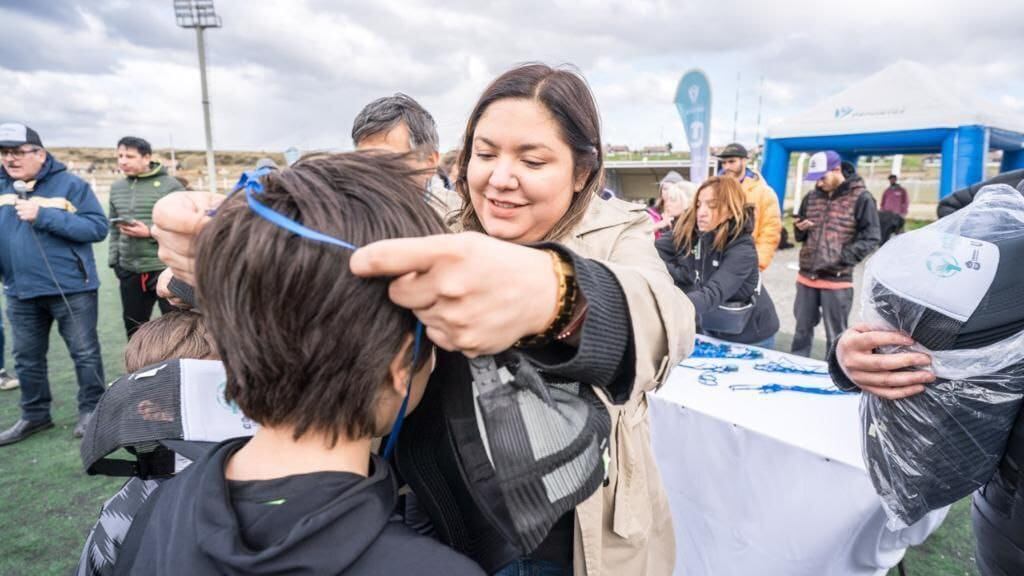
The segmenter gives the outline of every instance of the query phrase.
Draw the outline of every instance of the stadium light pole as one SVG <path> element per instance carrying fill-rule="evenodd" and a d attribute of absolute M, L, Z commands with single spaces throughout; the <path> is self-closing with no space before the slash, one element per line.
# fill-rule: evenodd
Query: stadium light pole
<path fill-rule="evenodd" d="M 213 0 L 173 0 L 177 26 L 184 28 L 194 28 L 196 32 L 201 84 L 201 89 L 205 132 L 207 165 L 210 193 L 216 193 L 217 186 L 210 114 L 206 74 L 204 32 L 206 28 L 221 28 L 221 19 L 215 12 Z"/>

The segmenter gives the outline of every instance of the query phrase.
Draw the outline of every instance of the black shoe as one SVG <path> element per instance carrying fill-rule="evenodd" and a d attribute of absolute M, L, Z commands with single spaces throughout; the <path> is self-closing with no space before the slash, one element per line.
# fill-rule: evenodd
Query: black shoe
<path fill-rule="evenodd" d="M 36 433 L 53 427 L 54 425 L 51 419 L 32 421 L 19 419 L 12 427 L 0 433 L 0 446 L 16 443 Z"/>
<path fill-rule="evenodd" d="M 82 438 L 84 435 L 86 429 L 93 416 L 93 412 L 88 412 L 79 415 L 77 424 L 73 431 L 73 436 L 76 438 Z"/>

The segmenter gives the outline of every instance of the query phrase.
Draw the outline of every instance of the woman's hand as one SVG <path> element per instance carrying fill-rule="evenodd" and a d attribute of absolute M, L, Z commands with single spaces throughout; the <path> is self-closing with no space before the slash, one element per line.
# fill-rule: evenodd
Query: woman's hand
<path fill-rule="evenodd" d="M 223 202 L 224 196 L 203 192 L 174 192 L 160 199 L 154 207 L 152 234 L 159 244 L 158 256 L 179 280 L 195 287 L 195 259 L 194 242 L 200 230 L 209 220 L 208 211 Z"/>
<path fill-rule="evenodd" d="M 902 371 L 902 369 L 927 366 L 932 362 L 927 354 L 913 352 L 890 354 L 875 354 L 874 349 L 885 345 L 911 346 L 915 342 L 908 336 L 898 332 L 874 330 L 868 324 L 858 324 L 842 334 L 836 345 L 836 361 L 850 380 L 863 390 L 880 397 L 892 400 L 905 398 L 924 391 L 924 385 L 934 381 L 936 377 L 931 372 L 922 370 Z"/>
<path fill-rule="evenodd" d="M 417 238 L 383 240 L 357 250 L 350 260 L 351 272 L 362 277 L 393 276 L 388 295 L 395 304 L 412 310 L 426 327 L 428 337 L 437 345 L 449 351 L 458 350 L 470 357 L 496 353 L 508 349 L 520 338 L 545 331 L 555 316 L 558 296 L 558 279 L 549 254 L 543 251 L 495 239 L 479 233 L 463 233 Z"/>

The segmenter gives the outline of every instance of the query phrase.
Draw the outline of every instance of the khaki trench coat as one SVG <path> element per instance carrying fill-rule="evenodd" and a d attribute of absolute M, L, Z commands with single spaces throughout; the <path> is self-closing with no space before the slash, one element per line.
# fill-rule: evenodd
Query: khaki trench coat
<path fill-rule="evenodd" d="M 675 541 L 668 502 L 654 458 L 650 438 L 646 392 L 655 390 L 672 367 L 692 352 L 695 333 L 695 313 L 692 305 L 683 292 L 676 287 L 654 245 L 653 225 L 644 207 L 616 199 L 602 200 L 595 195 L 582 221 L 566 237 L 556 240 L 579 255 L 602 263 L 616 276 L 626 296 L 632 323 L 636 361 L 634 387 L 627 402 L 616 406 L 599 388 L 594 390 L 607 407 L 611 420 L 609 477 L 606 485 L 577 507 L 574 542 L 574 575 L 579 576 L 669 576 L 675 564 Z M 435 206 L 439 213 L 451 216 L 450 207 Z M 454 232 L 459 230 L 457 223 L 449 222 Z"/>
<path fill-rule="evenodd" d="M 623 405 L 613 405 L 601 390 L 596 390 L 608 408 L 612 424 L 610 440 L 611 456 L 608 484 L 576 508 L 574 571 L 576 576 L 666 576 L 672 573 L 675 560 L 675 542 L 668 502 L 654 458 L 650 438 L 646 392 L 655 390 L 671 368 L 692 352 L 695 332 L 695 316 L 692 304 L 673 282 L 655 249 L 652 224 L 643 207 L 615 199 L 606 201 L 594 198 L 583 220 L 561 243 L 581 256 L 601 262 L 614 273 L 625 293 L 631 316 L 636 357 L 636 381 L 629 400 Z"/>

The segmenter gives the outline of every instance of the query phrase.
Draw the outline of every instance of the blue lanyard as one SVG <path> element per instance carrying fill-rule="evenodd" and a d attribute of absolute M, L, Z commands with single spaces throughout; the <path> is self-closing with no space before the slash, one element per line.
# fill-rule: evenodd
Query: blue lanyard
<path fill-rule="evenodd" d="M 785 391 L 823 395 L 843 395 L 856 393 L 832 388 L 821 388 L 802 386 L 795 386 L 778 384 L 750 385 L 739 384 L 730 386 L 730 390 L 735 391 L 757 391 L 761 393 L 775 393 Z"/>
<path fill-rule="evenodd" d="M 717 386 L 718 382 L 716 374 L 721 373 L 730 373 L 738 371 L 738 366 L 734 365 L 721 365 L 704 363 L 688 365 L 684 363 L 679 363 L 678 367 L 702 371 L 698 378 L 698 382 L 706 386 Z"/>
<path fill-rule="evenodd" d="M 299 236 L 313 241 L 332 245 L 353 251 L 357 250 L 357 246 L 307 227 L 259 202 L 257 195 L 262 193 L 264 189 L 259 179 L 271 172 L 269 167 L 244 172 L 233 190 L 232 194 L 244 188 L 248 206 L 257 215 L 275 225 Z M 415 368 L 418 361 L 423 333 L 423 324 L 417 320 L 414 335 L 414 343 L 412 363 L 407 382 L 405 395 L 394 423 L 391 429 L 383 454 L 385 461 L 389 458 L 395 447 L 406 414 Z"/>
<path fill-rule="evenodd" d="M 754 369 L 759 371 L 788 374 L 822 376 L 829 376 L 828 370 L 798 364 L 787 359 L 781 359 L 774 361 L 759 363 L 754 366 Z"/>
<path fill-rule="evenodd" d="M 706 363 L 702 364 L 694 364 L 690 365 L 682 363 L 678 367 L 714 373 L 723 373 L 738 372 L 738 366 L 726 364 L 722 365 L 716 364 L 710 364 Z"/>
<path fill-rule="evenodd" d="M 741 359 L 759 359 L 763 358 L 763 353 L 759 350 L 740 345 L 728 344 L 715 344 L 701 339 L 697 339 L 692 353 L 689 358 L 718 358 Z"/>

